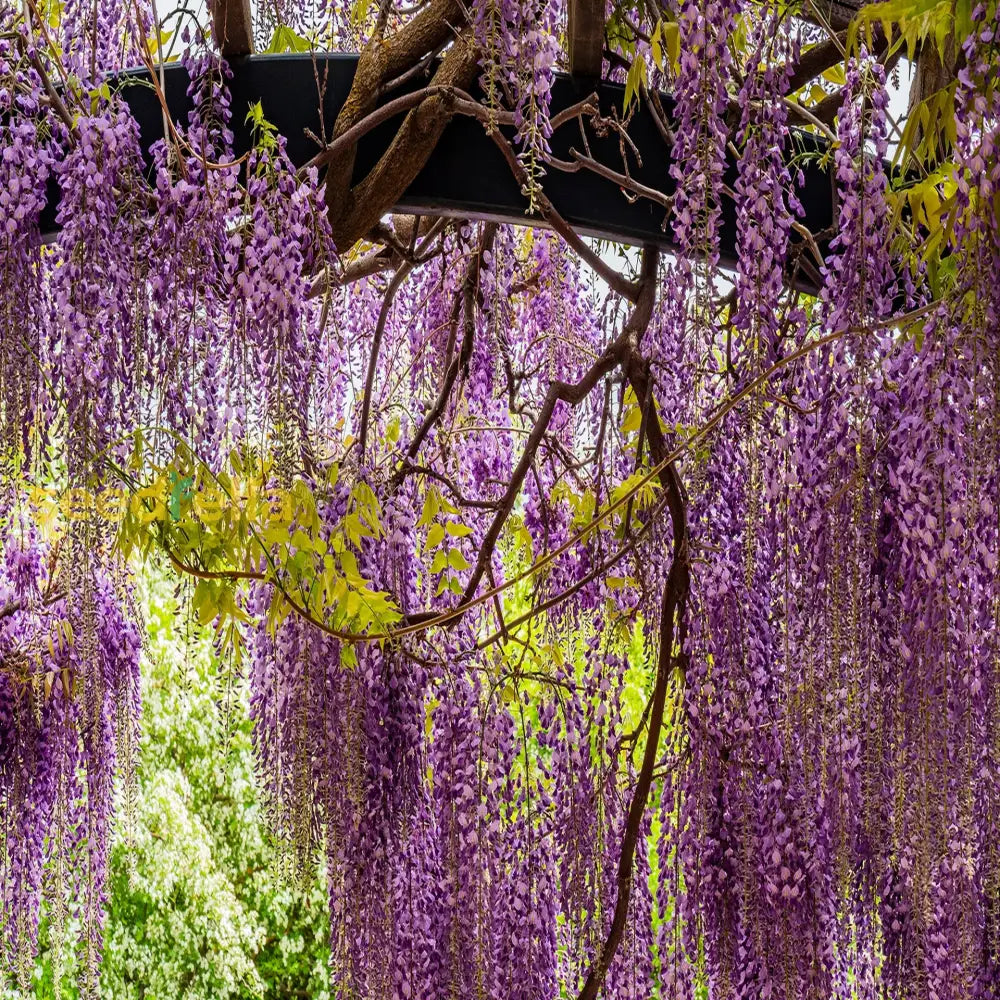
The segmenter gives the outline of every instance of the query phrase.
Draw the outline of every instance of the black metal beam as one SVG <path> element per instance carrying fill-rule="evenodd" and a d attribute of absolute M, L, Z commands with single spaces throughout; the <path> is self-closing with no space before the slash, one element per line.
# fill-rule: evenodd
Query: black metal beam
<path fill-rule="evenodd" d="M 236 156 L 250 148 L 251 130 L 245 119 L 249 106 L 260 101 L 265 116 L 287 140 L 287 153 L 296 165 L 304 164 L 319 150 L 306 132 L 321 133 L 320 103 L 328 130 L 349 93 L 357 63 L 356 54 L 320 54 L 291 55 L 256 56 L 233 61 L 230 85 Z M 538 222 L 526 214 L 527 203 L 502 154 L 477 120 L 458 117 L 449 125 L 427 163 L 395 207 L 400 211 L 489 219 L 518 224 Z M 584 169 L 569 174 L 550 168 L 542 183 L 556 210 L 580 233 L 627 244 L 673 246 L 665 208 L 647 199 L 629 200 L 617 183 Z M 670 177 L 671 153 L 649 111 L 640 107 L 629 119 L 628 132 L 642 163 L 612 129 L 600 135 L 590 122 L 584 128 L 590 153 L 600 162 L 622 174 L 624 154 L 631 178 L 670 197 L 676 185 Z M 801 223 L 814 235 L 829 229 L 833 220 L 833 188 L 822 141 L 808 133 L 794 132 L 785 153 L 804 174 L 804 185 L 797 191 L 804 210 Z M 148 161 L 150 145 L 164 137 L 161 108 L 145 71 L 131 71 L 118 78 L 117 84 L 139 125 L 143 151 Z M 187 72 L 176 63 L 165 68 L 165 95 L 172 118 L 183 125 L 192 109 Z M 384 123 L 359 141 L 355 178 L 364 177 L 387 147 L 400 119 Z M 594 90 L 561 74 L 553 85 L 552 115 L 575 104 Z M 731 266 L 736 260 L 736 208 L 728 197 L 722 205 L 721 252 L 723 263 Z M 580 125 L 574 120 L 557 130 L 550 141 L 554 156 L 570 161 L 572 148 L 585 149 Z M 595 88 L 602 114 L 622 111 L 624 87 L 603 81 Z M 56 230 L 57 189 L 53 186 L 42 220 L 43 232 L 50 235 Z M 735 185 L 736 163 L 727 162 L 726 182 Z M 674 104 L 663 94 L 663 107 L 669 117 Z M 321 95 L 316 80 L 325 81 Z"/>

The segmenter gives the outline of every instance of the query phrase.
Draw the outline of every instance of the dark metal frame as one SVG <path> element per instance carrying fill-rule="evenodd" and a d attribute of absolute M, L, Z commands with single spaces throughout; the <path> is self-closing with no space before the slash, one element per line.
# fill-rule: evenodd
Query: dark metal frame
<path fill-rule="evenodd" d="M 353 54 L 288 54 L 252 56 L 232 60 L 230 85 L 235 155 L 240 156 L 251 147 L 251 129 L 245 120 L 249 106 L 260 101 L 265 116 L 285 138 L 291 162 L 301 166 L 319 151 L 313 136 L 321 133 L 321 120 L 330 129 L 349 92 L 359 58 Z M 539 222 L 526 214 L 527 202 L 502 153 L 477 119 L 457 116 L 448 126 L 426 164 L 395 207 L 409 213 L 487 219 L 518 224 Z M 657 245 L 669 250 L 674 244 L 664 207 L 649 199 L 627 196 L 616 182 L 586 169 L 566 173 L 549 167 L 542 186 L 559 214 L 579 233 L 634 245 Z M 573 148 L 621 174 L 626 170 L 634 180 L 670 198 L 676 185 L 670 176 L 671 152 L 650 112 L 639 104 L 626 121 L 630 147 L 613 128 L 599 133 L 592 119 L 575 119 L 556 130 L 551 141 L 553 156 L 571 161 Z M 793 131 L 784 155 L 802 171 L 804 182 L 796 191 L 804 210 L 799 220 L 823 248 L 834 218 L 834 190 L 825 143 L 812 134 Z M 162 109 L 146 71 L 137 69 L 119 76 L 117 86 L 139 125 L 143 153 L 149 162 L 149 148 L 164 135 Z M 580 80 L 560 73 L 553 84 L 552 115 L 595 93 L 602 115 L 622 117 L 624 86 L 606 81 Z M 193 107 L 186 69 L 173 63 L 164 68 L 164 94 L 173 121 L 184 124 Z M 377 126 L 359 141 L 354 178 L 363 178 L 387 148 L 403 116 Z M 731 198 L 723 198 L 720 235 L 722 264 L 732 266 L 736 259 L 736 208 Z M 42 232 L 50 236 L 57 228 L 58 188 L 53 184 L 42 220 Z M 731 188 L 736 184 L 736 162 L 728 159 L 725 179 Z M 668 119 L 674 107 L 668 95 L 660 95 Z M 800 274 L 795 282 L 808 288 L 816 283 Z M 408 88 L 417 90 L 424 82 L 416 79 Z M 407 91 L 403 87 L 389 95 L 392 99 Z"/>

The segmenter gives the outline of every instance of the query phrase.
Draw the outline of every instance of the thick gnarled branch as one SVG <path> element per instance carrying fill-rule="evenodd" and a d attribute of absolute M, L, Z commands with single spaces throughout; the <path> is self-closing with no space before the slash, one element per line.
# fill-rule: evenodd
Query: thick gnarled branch
<path fill-rule="evenodd" d="M 675 649 L 683 652 L 686 636 L 685 612 L 690 581 L 686 504 L 679 475 L 673 463 L 666 461 L 670 454 L 656 415 L 648 421 L 647 434 L 651 457 L 661 467 L 660 481 L 666 491 L 673 532 L 673 555 L 661 599 L 658 633 L 659 646 L 654 688 L 648 711 L 648 730 L 639 774 L 632 792 L 616 873 L 616 899 L 608 934 L 592 964 L 578 1000 L 596 1000 L 621 941 L 627 921 L 634 876 L 634 857 L 654 778 L 669 680 L 675 665 Z M 638 399 L 652 399 L 649 365 L 640 356 L 637 337 L 625 346 L 624 368 L 629 382 Z"/>
<path fill-rule="evenodd" d="M 354 142 L 340 149 L 330 161 L 326 176 L 326 200 L 334 239 L 343 252 L 361 238 L 397 200 L 427 160 L 450 117 L 440 98 L 431 97 L 409 112 L 398 135 L 368 176 L 352 187 L 356 150 Z M 333 144 L 372 113 L 385 84 L 418 64 L 428 54 L 455 38 L 434 75 L 432 85 L 469 86 L 476 69 L 475 49 L 469 37 L 457 35 L 465 22 L 464 6 L 457 0 L 435 0 L 398 31 L 386 38 L 374 35 L 361 54 L 351 91 L 335 122 Z"/>
<path fill-rule="evenodd" d="M 227 57 L 242 56 L 252 54 L 254 50 L 250 0 L 214 0 L 210 3 L 213 37 L 221 53 Z"/>

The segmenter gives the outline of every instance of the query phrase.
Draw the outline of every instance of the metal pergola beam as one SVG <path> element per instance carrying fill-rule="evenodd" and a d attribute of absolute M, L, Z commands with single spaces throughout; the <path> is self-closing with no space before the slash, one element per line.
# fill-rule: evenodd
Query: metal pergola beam
<path fill-rule="evenodd" d="M 248 57 L 231 64 L 230 92 L 235 156 L 249 150 L 253 136 L 245 120 L 249 106 L 260 101 L 265 117 L 285 136 L 289 158 L 301 166 L 318 152 L 313 136 L 321 133 L 320 100 L 325 123 L 334 121 L 350 90 L 359 57 L 348 54 L 287 54 Z M 541 221 L 526 214 L 527 200 L 503 155 L 478 121 L 457 116 L 447 127 L 426 164 L 395 206 L 398 211 L 495 220 L 517 224 L 537 224 Z M 634 245 L 656 245 L 669 250 L 674 245 L 663 205 L 644 198 L 627 197 L 614 178 L 583 168 L 567 173 L 550 166 L 541 184 L 556 210 L 579 233 Z M 573 163 L 578 151 L 588 148 L 595 162 L 609 171 L 628 174 L 635 181 L 670 199 L 676 185 L 670 176 L 671 152 L 650 112 L 643 105 L 631 115 L 627 143 L 611 129 L 597 130 L 589 119 L 573 120 L 554 131 L 551 141 L 552 155 L 565 163 Z M 794 132 L 785 151 L 805 180 L 798 193 L 804 212 L 799 221 L 813 235 L 829 232 L 833 219 L 833 185 L 823 142 L 810 133 Z M 164 137 L 162 109 L 145 71 L 131 71 L 118 78 L 117 86 L 139 124 L 142 149 L 149 163 L 150 145 Z M 569 75 L 558 74 L 552 87 L 552 117 L 594 93 L 604 115 L 623 108 L 624 87 L 601 80 L 584 87 Z M 385 122 L 358 141 L 354 180 L 365 177 L 391 142 L 402 116 Z M 164 68 L 164 91 L 171 119 L 183 125 L 193 108 L 186 69 L 175 63 Z M 721 207 L 720 244 L 722 264 L 732 266 L 737 256 L 736 205 L 727 197 Z M 53 180 L 41 222 L 43 233 L 50 235 L 57 229 L 58 187 Z M 727 162 L 725 182 L 735 188 L 737 168 L 732 157 Z M 671 116 L 674 106 L 668 95 L 660 95 L 666 115 Z M 816 286 L 800 276 L 798 282 L 804 289 Z M 321 99 L 316 80 L 325 80 Z M 404 87 L 384 99 L 396 98 Z M 406 86 L 419 89 L 420 80 Z"/>
<path fill-rule="evenodd" d="M 602 74 L 605 19 L 605 0 L 569 0 L 568 11 L 567 42 L 569 67 L 571 75 L 599 79 Z"/>

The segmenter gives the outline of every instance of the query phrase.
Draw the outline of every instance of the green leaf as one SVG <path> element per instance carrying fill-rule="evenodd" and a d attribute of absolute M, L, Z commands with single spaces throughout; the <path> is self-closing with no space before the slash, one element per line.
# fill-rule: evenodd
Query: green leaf
<path fill-rule="evenodd" d="M 659 19 L 651 35 L 651 51 L 655 65 L 662 71 L 664 71 L 664 64 L 662 44 L 660 39 L 663 23 Z"/>
<path fill-rule="evenodd" d="M 264 51 L 268 53 L 301 52 L 309 52 L 312 48 L 310 40 L 300 35 L 286 25 L 278 25 L 275 30 L 267 47 Z"/>
<path fill-rule="evenodd" d="M 291 538 L 290 544 L 298 550 L 308 552 L 313 550 L 312 540 L 310 536 L 300 528 L 295 531 Z"/>
<path fill-rule="evenodd" d="M 663 24 L 662 34 L 665 44 L 668 59 L 672 68 L 675 73 L 679 70 L 680 50 L 679 25 L 675 22 L 671 21 Z"/>
<path fill-rule="evenodd" d="M 360 572 L 356 558 L 353 552 L 346 550 L 340 556 L 341 565 L 343 572 L 349 583 L 356 585 L 361 585 L 365 582 Z"/>
<path fill-rule="evenodd" d="M 431 486 L 426 494 L 421 515 L 417 523 L 417 527 L 423 527 L 432 523 L 441 509 L 440 504 L 441 499 L 439 491 Z"/>
<path fill-rule="evenodd" d="M 146 41 L 147 47 L 151 57 L 155 58 L 162 49 L 175 33 L 171 31 L 160 30 L 157 34 L 149 37 Z"/>
<path fill-rule="evenodd" d="M 262 104 L 259 100 L 249 106 L 245 122 L 251 124 L 253 128 L 258 128 L 262 126 L 265 121 Z M 233 452 L 234 466 L 238 461 L 237 452 Z"/>
<path fill-rule="evenodd" d="M 350 18 L 352 26 L 356 28 L 362 27 L 367 19 L 371 4 L 371 0 L 353 0 L 350 10 Z"/>
<path fill-rule="evenodd" d="M 362 608 L 361 600 L 357 591 L 349 591 L 346 596 L 345 602 L 346 614 L 349 618 L 354 618 Z"/>
<path fill-rule="evenodd" d="M 621 429 L 623 434 L 627 436 L 638 432 L 640 428 L 642 420 L 642 413 L 641 408 L 637 405 L 633 405 L 628 407 L 626 414 L 623 420 Z"/>
<path fill-rule="evenodd" d="M 169 510 L 171 519 L 175 522 L 180 521 L 181 511 L 181 502 L 191 499 L 194 480 L 192 476 L 179 477 L 175 471 L 171 470 L 170 477 L 172 487 L 169 500 Z"/>
<path fill-rule="evenodd" d="M 209 623 L 218 615 L 217 581 L 209 580 L 199 580 L 192 599 L 192 603 L 199 622 L 203 625 Z"/>
<path fill-rule="evenodd" d="M 647 83 L 647 67 L 644 59 L 637 53 L 629 69 L 626 79 L 623 112 L 628 113 L 633 103 L 638 97 L 640 90 Z"/>
<path fill-rule="evenodd" d="M 462 552 L 458 549 L 451 549 L 448 554 L 448 563 L 451 568 L 460 572 L 469 569 L 471 565 L 466 559 Z"/>

